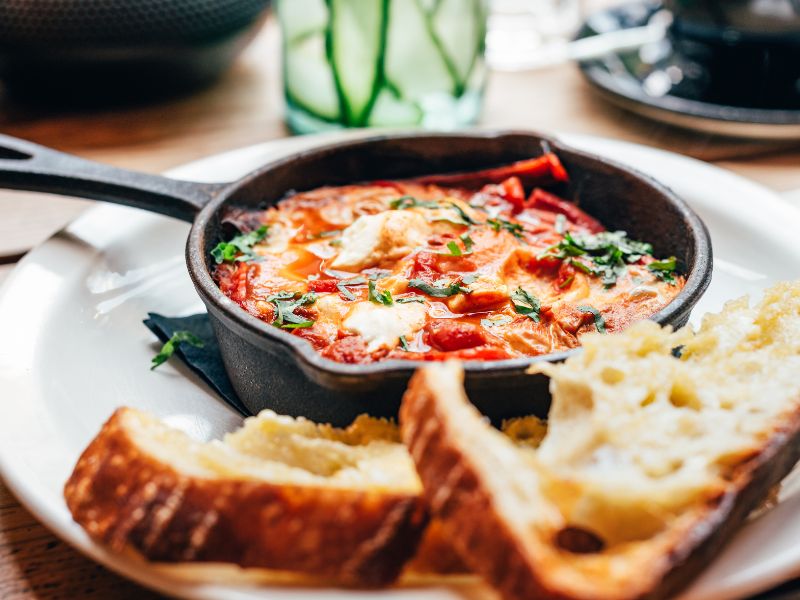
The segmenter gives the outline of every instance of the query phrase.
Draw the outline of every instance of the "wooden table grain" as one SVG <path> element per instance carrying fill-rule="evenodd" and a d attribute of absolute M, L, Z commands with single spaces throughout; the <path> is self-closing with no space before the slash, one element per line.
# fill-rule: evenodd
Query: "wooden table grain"
<path fill-rule="evenodd" d="M 288 135 L 282 119 L 283 104 L 280 85 L 279 41 L 276 23 L 269 19 L 264 29 L 233 69 L 211 88 L 187 98 L 175 99 L 147 106 L 89 112 L 49 112 L 17 106 L 0 96 L 0 131 L 93 159 L 133 169 L 157 172 L 207 155 Z M 718 164 L 781 192 L 800 189 L 800 144 L 733 140 L 682 131 L 628 114 L 598 98 L 571 65 L 529 73 L 498 73 L 493 76 L 488 87 L 482 125 L 603 135 L 664 148 Z M 54 537 L 21 506 L 0 481 L 0 598 L 7 600 L 71 598 L 155 598 L 160 597 L 122 579 L 85 558 Z M 19 192 L 0 192 L 0 285 L 20 256 L 86 209 L 88 202 Z"/>

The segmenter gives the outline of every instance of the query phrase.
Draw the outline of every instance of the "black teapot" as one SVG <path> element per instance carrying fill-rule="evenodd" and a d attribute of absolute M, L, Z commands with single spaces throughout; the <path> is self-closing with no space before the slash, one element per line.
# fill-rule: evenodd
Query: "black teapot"
<path fill-rule="evenodd" d="M 688 97 L 703 97 L 706 102 L 751 108 L 800 110 L 800 0 L 666 0 L 665 5 L 673 14 L 674 19 L 669 31 L 669 37 L 675 49 L 692 66 L 684 70 L 688 77 L 683 86 Z M 676 95 L 682 95 L 680 89 L 675 89 Z"/>

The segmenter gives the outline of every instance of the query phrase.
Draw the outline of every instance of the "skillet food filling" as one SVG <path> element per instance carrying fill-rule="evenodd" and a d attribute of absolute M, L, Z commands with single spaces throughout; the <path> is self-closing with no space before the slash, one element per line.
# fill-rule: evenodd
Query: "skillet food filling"
<path fill-rule="evenodd" d="M 676 296 L 685 283 L 673 257 L 657 260 L 649 243 L 629 239 L 624 231 L 611 232 L 575 205 L 537 186 L 567 181 L 567 175 L 554 153 L 482 172 L 322 188 L 289 194 L 274 207 L 263 210 L 230 208 L 223 220 L 241 233 L 213 248 L 214 277 L 223 293 L 255 317 L 308 341 L 324 357 L 344 363 L 366 363 L 388 359 L 442 360 L 447 359 L 492 360 L 541 355 L 578 346 L 584 332 L 615 332 L 656 313 Z"/>

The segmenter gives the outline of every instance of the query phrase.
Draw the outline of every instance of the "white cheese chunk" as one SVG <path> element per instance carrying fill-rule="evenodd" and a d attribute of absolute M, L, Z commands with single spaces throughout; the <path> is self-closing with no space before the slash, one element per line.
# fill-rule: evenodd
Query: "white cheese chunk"
<path fill-rule="evenodd" d="M 376 214 L 361 216 L 343 232 L 339 254 L 330 265 L 335 268 L 362 269 L 374 266 L 385 260 L 399 259 L 408 254 L 417 246 L 424 244 L 430 233 L 430 226 L 421 215 L 413 211 L 392 210 Z"/>
<path fill-rule="evenodd" d="M 399 336 L 406 336 L 407 339 L 425 326 L 427 307 L 419 303 L 397 304 L 385 306 L 366 301 L 357 303 L 343 323 L 346 329 L 362 336 L 367 343 L 367 350 L 371 352 L 383 348 L 392 348 L 398 345 Z"/>

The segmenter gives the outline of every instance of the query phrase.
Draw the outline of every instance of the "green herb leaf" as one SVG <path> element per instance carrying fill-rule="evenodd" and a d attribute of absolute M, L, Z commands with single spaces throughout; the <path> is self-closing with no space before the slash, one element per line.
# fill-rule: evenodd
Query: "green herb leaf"
<path fill-rule="evenodd" d="M 405 195 L 390 202 L 389 205 L 391 209 L 398 210 L 403 210 L 418 207 L 422 208 L 435 209 L 440 208 L 440 204 L 436 201 L 421 200 L 409 195 Z"/>
<path fill-rule="evenodd" d="M 522 225 L 498 218 L 499 219 L 488 219 L 487 224 L 496 232 L 503 230 L 508 231 L 518 239 L 524 239 L 523 232 L 524 234 L 524 229 Z"/>
<path fill-rule="evenodd" d="M 458 214 L 463 224 L 468 225 L 473 225 L 478 224 L 466 212 L 461 206 L 454 202 L 449 202 L 452 207 Z"/>
<path fill-rule="evenodd" d="M 578 306 L 577 308 L 580 312 L 593 314 L 594 322 L 597 331 L 600 333 L 606 333 L 606 325 L 604 319 L 602 315 L 598 310 L 593 307 L 589 306 Z"/>
<path fill-rule="evenodd" d="M 469 233 L 465 233 L 460 236 L 460 238 L 464 245 L 467 253 L 471 253 L 472 249 L 474 245 L 474 241 L 472 239 L 468 234 Z"/>
<path fill-rule="evenodd" d="M 314 321 L 308 320 L 302 320 L 295 323 L 285 323 L 279 327 L 283 329 L 290 329 L 288 330 L 295 329 L 308 328 L 313 327 Z"/>
<path fill-rule="evenodd" d="M 337 288 L 342 294 L 347 299 L 351 301 L 357 300 L 355 296 L 346 286 L 354 286 L 363 285 L 367 283 L 366 279 L 362 277 L 357 277 L 349 280 L 341 281 L 337 284 Z"/>
<path fill-rule="evenodd" d="M 174 353 L 177 348 L 180 344 L 187 343 L 195 347 L 200 348 L 204 347 L 204 343 L 199 338 L 189 331 L 181 330 L 174 333 L 167 342 L 164 343 L 159 353 L 154 356 L 151 362 L 151 370 L 153 370 L 168 360 Z"/>
<path fill-rule="evenodd" d="M 409 287 L 415 288 L 433 297 L 439 298 L 448 297 L 461 293 L 469 294 L 472 291 L 462 286 L 457 282 L 446 283 L 441 281 L 435 282 L 434 286 L 421 279 L 413 279 L 409 281 Z"/>
<path fill-rule="evenodd" d="M 603 284 L 607 287 L 611 287 L 616 284 L 617 279 L 627 273 L 627 265 L 639 261 L 643 256 L 652 254 L 652 248 L 650 244 L 629 239 L 624 231 L 602 232 L 594 235 L 574 236 L 569 232 L 564 232 L 562 241 L 546 249 L 538 258 L 552 258 L 567 261 L 573 266 L 590 275 L 602 278 Z M 572 260 L 579 255 L 591 261 L 591 266 L 583 261 Z"/>
<path fill-rule="evenodd" d="M 455 241 L 451 241 L 447 243 L 447 247 L 449 250 L 451 255 L 456 256 L 462 256 L 463 253 L 458 245 Z"/>
<path fill-rule="evenodd" d="M 595 270 L 591 267 L 580 261 L 574 259 L 570 259 L 569 264 L 581 271 L 587 274 L 592 275 L 596 275 Z"/>
<path fill-rule="evenodd" d="M 481 319 L 481 325 L 485 327 L 492 327 L 504 325 L 510 323 L 514 319 L 511 317 L 506 315 L 502 315 L 498 317 L 493 319 Z"/>
<path fill-rule="evenodd" d="M 271 325 L 286 329 L 294 329 L 311 327 L 314 322 L 310 320 L 295 314 L 294 310 L 301 306 L 310 305 L 317 301 L 317 295 L 311 292 L 300 295 L 295 292 L 283 291 L 268 297 L 267 301 L 272 303 L 275 307 L 275 317 Z"/>
<path fill-rule="evenodd" d="M 540 300 L 526 291 L 519 286 L 516 291 L 511 294 L 510 298 L 513 306 L 516 312 L 526 316 L 535 322 L 540 322 L 540 316 L 541 304 Z"/>
<path fill-rule="evenodd" d="M 648 264 L 647 267 L 654 275 L 663 281 L 674 285 L 676 281 L 675 278 L 675 271 L 677 267 L 677 260 L 674 256 L 667 259 L 659 261 L 655 261 Z"/>
<path fill-rule="evenodd" d="M 412 296 L 408 297 L 404 297 L 396 298 L 394 302 L 402 304 L 409 303 L 425 303 L 425 299 L 419 296 Z"/>
<path fill-rule="evenodd" d="M 371 302 L 388 306 L 392 305 L 394 303 L 391 292 L 387 290 L 380 292 L 376 289 L 376 285 L 374 280 L 370 280 L 368 283 L 368 297 Z"/>
<path fill-rule="evenodd" d="M 406 336 L 400 336 L 399 339 L 399 343 L 402 349 L 407 352 L 411 352 L 407 341 L 405 337 Z"/>
<path fill-rule="evenodd" d="M 251 261 L 260 257 L 253 252 L 253 246 L 265 239 L 268 233 L 269 226 L 263 225 L 257 229 L 248 233 L 236 235 L 231 241 L 218 243 L 216 247 L 212 249 L 211 254 L 217 264 L 225 262 L 238 262 Z"/>

